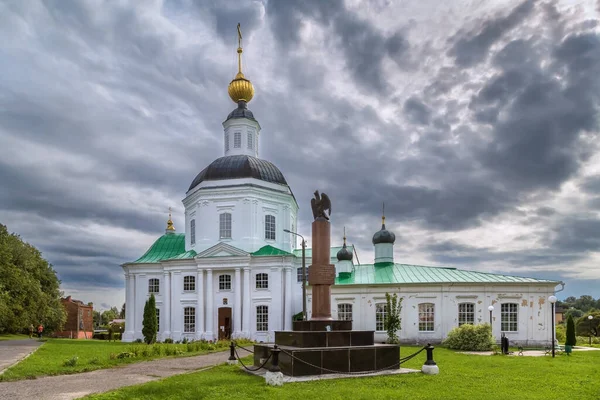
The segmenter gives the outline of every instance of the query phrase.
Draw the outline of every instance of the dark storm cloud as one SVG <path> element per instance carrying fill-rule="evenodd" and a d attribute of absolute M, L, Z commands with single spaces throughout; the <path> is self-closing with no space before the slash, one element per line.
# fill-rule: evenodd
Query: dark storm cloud
<path fill-rule="evenodd" d="M 423 125 L 428 125 L 430 121 L 430 117 L 431 111 L 422 101 L 415 97 L 411 97 L 404 102 L 403 111 L 412 122 Z"/>
<path fill-rule="evenodd" d="M 592 176 L 587 178 L 578 186 L 584 191 L 592 194 L 596 194 L 600 193 L 600 176 Z"/>
<path fill-rule="evenodd" d="M 481 26 L 477 29 L 477 33 L 471 32 L 465 34 L 455 42 L 452 48 L 448 51 L 448 55 L 455 58 L 456 64 L 462 67 L 469 67 L 481 62 L 486 59 L 493 44 L 497 42 L 502 36 L 523 22 L 523 20 L 529 16 L 534 7 L 534 0 L 526 0 L 517 7 L 512 10 L 508 15 L 499 16 L 482 22 Z"/>
<path fill-rule="evenodd" d="M 593 215 L 583 215 L 581 216 L 573 215 L 562 218 L 548 235 L 548 242 L 550 246 L 563 252 L 580 254 L 582 257 L 587 251 L 598 252 L 600 249 L 600 220 Z"/>

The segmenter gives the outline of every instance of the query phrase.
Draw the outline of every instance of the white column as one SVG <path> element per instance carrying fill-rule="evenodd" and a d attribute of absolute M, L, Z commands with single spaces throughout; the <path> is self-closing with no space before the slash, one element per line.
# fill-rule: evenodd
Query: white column
<path fill-rule="evenodd" d="M 204 274 L 202 269 L 198 269 L 197 274 L 196 287 L 197 299 L 197 303 L 196 314 L 197 312 L 196 321 L 196 339 L 199 340 L 203 338 L 204 332 L 204 301 L 203 297 L 204 293 Z"/>
<path fill-rule="evenodd" d="M 269 308 L 269 332 L 271 335 L 271 340 L 274 340 L 274 331 L 279 331 L 283 329 L 282 318 L 283 299 L 282 280 L 282 267 L 271 267 L 269 279 L 269 286 L 272 295 L 272 299 Z"/>
<path fill-rule="evenodd" d="M 164 271 L 163 278 L 163 315 L 161 315 L 161 321 L 163 321 L 163 340 L 167 338 L 171 335 L 171 276 L 169 271 Z"/>
<path fill-rule="evenodd" d="M 234 285 L 235 295 L 235 301 L 233 313 L 233 338 L 238 338 L 241 334 L 241 330 L 242 326 L 241 322 L 242 310 L 242 297 L 241 295 L 242 291 L 241 272 L 241 268 L 235 268 L 235 281 Z"/>
<path fill-rule="evenodd" d="M 135 327 L 134 338 L 143 338 L 141 331 L 142 331 L 143 315 L 143 311 L 147 297 L 148 290 L 147 283 L 146 274 L 138 274 L 134 276 L 136 280 L 135 287 L 136 287 L 135 292 Z M 144 282 L 146 282 L 146 286 L 144 289 Z"/>
<path fill-rule="evenodd" d="M 135 305 L 134 301 L 135 291 L 135 286 L 134 275 L 131 273 L 127 273 L 126 276 L 126 322 L 125 326 L 126 332 L 124 339 L 126 341 L 133 341 L 134 332 L 135 326 Z"/>
<path fill-rule="evenodd" d="M 243 285 L 243 317 L 242 336 L 246 338 L 252 338 L 252 330 L 250 324 L 251 309 L 252 297 L 251 293 L 250 281 L 251 269 L 248 267 L 244 268 Z"/>
<path fill-rule="evenodd" d="M 181 312 L 180 294 L 177 289 L 179 271 L 172 271 L 170 279 L 170 299 L 171 305 L 170 318 L 171 332 L 173 340 L 180 340 L 182 328 L 181 324 L 179 323 L 179 319 L 178 315 L 182 313 Z"/>
<path fill-rule="evenodd" d="M 206 327 L 205 340 L 214 340 L 213 325 L 214 318 L 213 299 L 213 278 L 212 269 L 206 269 L 207 274 L 206 285 Z"/>
<path fill-rule="evenodd" d="M 285 267 L 285 289 L 284 318 L 284 330 L 288 331 L 292 331 L 292 319 L 293 315 L 292 306 L 292 273 L 293 269 L 290 267 Z"/>

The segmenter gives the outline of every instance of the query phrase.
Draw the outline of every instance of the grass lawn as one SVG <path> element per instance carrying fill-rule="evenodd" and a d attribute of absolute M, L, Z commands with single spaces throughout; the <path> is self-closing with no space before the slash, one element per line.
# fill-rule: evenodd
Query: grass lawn
<path fill-rule="evenodd" d="M 0 337 L 0 341 L 13 340 L 18 340 L 29 339 L 29 337 L 28 335 L 20 334 L 1 334 Z"/>
<path fill-rule="evenodd" d="M 198 348 L 200 343 L 188 344 L 157 344 L 150 346 L 143 344 L 101 341 L 97 340 L 53 339 L 47 339 L 43 345 L 31 356 L 5 371 L 0 377 L 0 381 L 5 381 L 31 378 L 48 375 L 62 375 L 89 371 L 170 356 L 187 356 L 205 354 L 210 352 L 227 350 L 228 342 L 219 342 L 218 346 L 204 343 L 202 349 Z M 76 365 L 65 365 L 66 360 L 71 360 L 77 356 Z M 122 358 L 117 358 L 118 353 L 127 353 L 132 357 Z M 172 355 L 177 351 L 178 355 Z"/>
<path fill-rule="evenodd" d="M 520 399 L 600 399 L 600 351 L 574 352 L 571 356 L 561 355 L 553 359 L 549 356 L 541 357 L 464 355 L 442 348 L 435 348 L 434 357 L 440 368 L 440 375 L 428 376 L 420 373 L 414 374 L 348 379 L 324 380 L 299 383 L 287 383 L 282 387 L 267 387 L 263 378 L 247 374 L 237 366 L 222 365 L 206 371 L 176 376 L 145 384 L 125 388 L 115 391 L 87 397 L 96 400 L 141 399 L 323 399 L 331 400 L 338 399 L 479 399 L 491 400 Z M 402 366 L 419 370 L 425 359 L 424 352 Z M 412 354 L 417 348 L 402 347 L 402 356 Z"/>

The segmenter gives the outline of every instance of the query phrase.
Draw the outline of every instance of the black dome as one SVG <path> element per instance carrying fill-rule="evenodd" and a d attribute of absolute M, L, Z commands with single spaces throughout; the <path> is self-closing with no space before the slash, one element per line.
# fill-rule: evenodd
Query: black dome
<path fill-rule="evenodd" d="M 288 185 L 281 171 L 271 162 L 246 155 L 233 155 L 219 158 L 214 161 L 197 175 L 190 186 L 188 190 L 190 190 L 202 182 L 210 180 L 218 180 L 242 178 L 253 178 L 268 182 L 285 185 Z"/>
<path fill-rule="evenodd" d="M 395 241 L 395 235 L 394 233 L 389 231 L 385 229 L 385 224 L 382 224 L 382 229 L 374 234 L 372 241 L 375 246 L 375 244 L 384 243 L 389 243 L 393 244 Z"/>
<path fill-rule="evenodd" d="M 348 250 L 345 244 L 344 244 L 342 249 L 338 251 L 337 256 L 338 261 L 352 261 L 353 256 L 352 252 L 348 251 Z"/>
<path fill-rule="evenodd" d="M 245 118 L 256 121 L 252 112 L 247 108 L 247 104 L 245 101 L 241 101 L 239 102 L 238 103 L 238 107 L 231 112 L 228 116 L 226 120 L 226 121 L 231 119 L 240 118 Z"/>

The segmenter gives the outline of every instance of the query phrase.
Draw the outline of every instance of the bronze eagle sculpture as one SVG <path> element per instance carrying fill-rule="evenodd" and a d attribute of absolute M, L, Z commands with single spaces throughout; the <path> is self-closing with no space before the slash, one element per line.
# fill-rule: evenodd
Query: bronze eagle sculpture
<path fill-rule="evenodd" d="M 314 191 L 315 198 L 311 199 L 311 204 L 313 215 L 315 220 L 320 217 L 324 218 L 328 221 L 331 214 L 331 202 L 329 198 L 325 193 L 319 194 L 318 190 Z M 328 215 L 324 212 L 327 210 L 328 211 Z"/>

